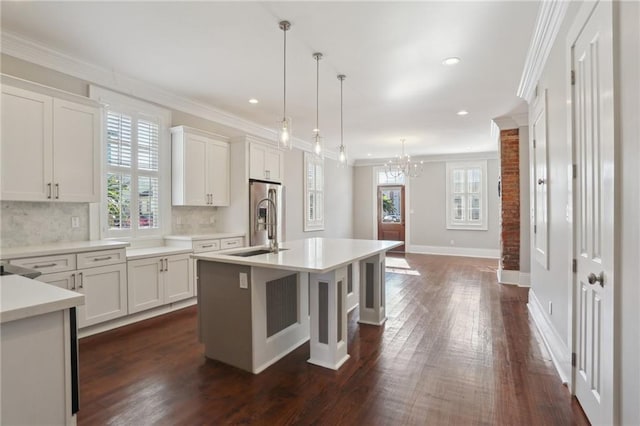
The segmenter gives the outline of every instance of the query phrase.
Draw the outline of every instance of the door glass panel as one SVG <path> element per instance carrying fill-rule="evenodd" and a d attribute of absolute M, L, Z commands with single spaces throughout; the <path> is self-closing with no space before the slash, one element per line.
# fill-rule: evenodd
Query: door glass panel
<path fill-rule="evenodd" d="M 381 199 L 382 223 L 402 223 L 402 187 L 381 188 Z"/>

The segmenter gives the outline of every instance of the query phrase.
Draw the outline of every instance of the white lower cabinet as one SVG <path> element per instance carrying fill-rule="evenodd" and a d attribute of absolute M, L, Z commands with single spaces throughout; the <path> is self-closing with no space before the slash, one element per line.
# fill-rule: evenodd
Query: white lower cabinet
<path fill-rule="evenodd" d="M 78 327 L 82 328 L 127 315 L 127 288 L 126 263 L 119 264 L 40 275 L 37 280 L 81 293 L 85 295 L 85 304 L 78 307 L 77 312 Z"/>
<path fill-rule="evenodd" d="M 177 255 L 145 258 L 128 261 L 128 309 L 130 314 L 142 311 L 191 297 L 195 294 L 192 282 L 193 268 L 189 253 Z"/>

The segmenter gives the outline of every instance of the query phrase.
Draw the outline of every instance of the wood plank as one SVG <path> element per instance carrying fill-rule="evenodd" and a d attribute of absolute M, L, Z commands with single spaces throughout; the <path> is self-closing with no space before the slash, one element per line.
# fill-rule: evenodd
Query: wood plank
<path fill-rule="evenodd" d="M 496 260 L 442 256 L 406 255 L 406 265 L 387 273 L 387 322 L 381 327 L 358 325 L 358 309 L 349 314 L 348 335 L 350 360 L 337 372 L 308 364 L 309 344 L 305 344 L 257 376 L 205 358 L 196 334 L 196 308 L 192 307 L 116 330 L 82 339 L 80 345 L 81 408 L 78 418 L 79 425 L 112 424 L 223 424 L 232 423 L 287 424 L 295 423 L 352 424 L 589 424 L 579 406 L 561 383 L 526 307 L 528 289 L 499 285 L 496 280 Z"/>

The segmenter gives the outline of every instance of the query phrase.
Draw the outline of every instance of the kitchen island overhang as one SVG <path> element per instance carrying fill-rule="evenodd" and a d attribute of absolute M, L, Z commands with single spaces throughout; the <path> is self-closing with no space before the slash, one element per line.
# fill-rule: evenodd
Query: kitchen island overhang
<path fill-rule="evenodd" d="M 360 322 L 379 326 L 385 322 L 385 252 L 403 243 L 395 241 L 313 238 L 282 243 L 279 253 L 268 253 L 245 257 L 237 255 L 259 248 L 255 247 L 218 252 L 200 253 L 193 256 L 198 262 L 198 290 L 199 336 L 205 347 L 205 356 L 254 373 L 260 372 L 305 342 L 310 339 L 310 363 L 337 370 L 349 357 L 347 350 L 347 308 L 346 303 L 348 265 L 354 265 L 354 282 L 359 281 L 360 291 Z"/>

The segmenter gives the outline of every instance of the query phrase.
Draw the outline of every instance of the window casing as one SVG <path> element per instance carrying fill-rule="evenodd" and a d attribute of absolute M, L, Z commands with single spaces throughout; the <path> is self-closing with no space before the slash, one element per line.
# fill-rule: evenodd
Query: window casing
<path fill-rule="evenodd" d="M 446 167 L 446 205 L 447 229 L 487 230 L 487 165 L 486 161 L 462 162 L 447 162 Z"/>
<path fill-rule="evenodd" d="M 305 214 L 304 227 L 304 231 L 316 231 L 324 229 L 324 164 L 323 159 L 311 153 L 305 152 L 304 155 L 304 210 Z"/>
<path fill-rule="evenodd" d="M 130 239 L 161 236 L 170 227 L 170 145 L 169 132 L 170 114 L 167 110 L 112 92 L 91 86 L 91 96 L 100 100 L 104 104 L 103 119 L 103 195 L 100 210 L 100 223 L 101 237 Z"/>

